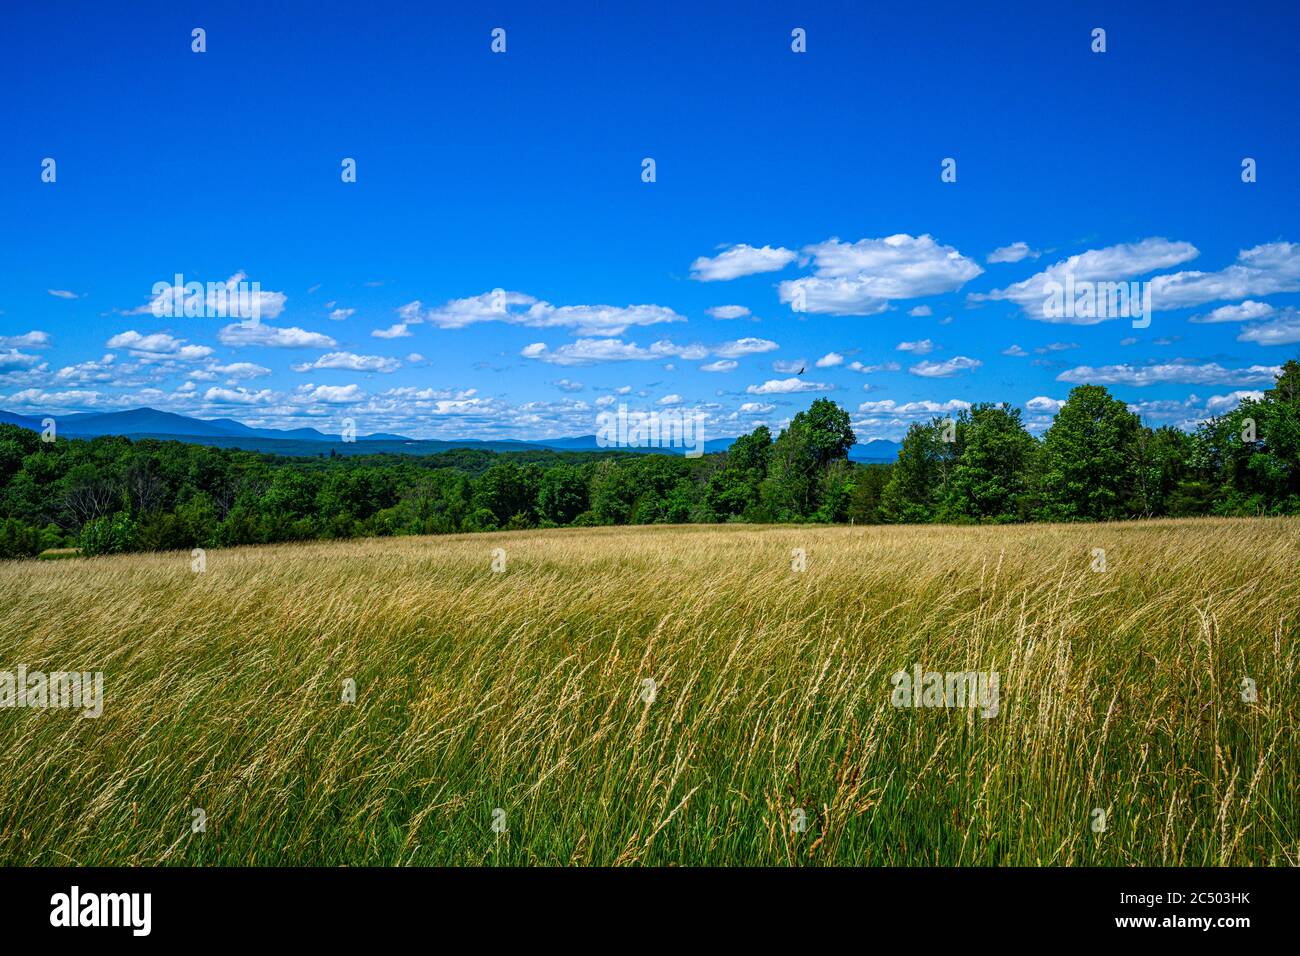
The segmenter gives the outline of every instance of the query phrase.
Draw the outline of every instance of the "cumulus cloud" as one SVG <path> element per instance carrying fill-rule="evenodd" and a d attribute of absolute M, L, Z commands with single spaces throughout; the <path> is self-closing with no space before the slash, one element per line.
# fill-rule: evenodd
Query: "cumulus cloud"
<path fill-rule="evenodd" d="M 329 315 L 329 319 L 337 321 L 343 321 L 355 314 L 356 309 L 350 308 L 336 308 Z"/>
<path fill-rule="evenodd" d="M 660 360 L 668 358 L 676 358 L 693 361 L 713 356 L 725 359 L 732 359 L 779 349 L 777 343 L 765 339 L 749 337 L 726 342 L 710 347 L 695 343 L 688 345 L 678 345 L 666 339 L 654 342 L 647 348 L 615 338 L 582 338 L 554 349 L 541 342 L 529 344 L 520 353 L 522 357 L 559 365 L 585 365 L 603 362 Z"/>
<path fill-rule="evenodd" d="M 863 374 L 871 374 L 879 372 L 897 372 L 901 370 L 901 366 L 896 362 L 889 362 L 877 364 L 864 364 L 858 361 L 854 361 L 847 366 L 849 370 Z"/>
<path fill-rule="evenodd" d="M 41 360 L 39 356 L 24 353 L 17 349 L 5 349 L 0 351 L 0 372 L 29 369 L 39 364 Z"/>
<path fill-rule="evenodd" d="M 362 400 L 365 396 L 363 391 L 355 384 L 339 386 L 316 385 L 308 384 L 298 388 L 296 397 L 300 401 L 312 403 L 335 404 L 352 404 Z"/>
<path fill-rule="evenodd" d="M 1007 246 L 999 247 L 988 255 L 986 262 L 990 264 L 1018 262 L 1028 257 L 1036 259 L 1042 254 L 1037 250 L 1031 250 L 1027 243 L 1020 240 Z"/>
<path fill-rule="evenodd" d="M 523 357 L 562 366 L 588 365 L 604 362 L 660 360 L 673 357 L 689 360 L 699 360 L 708 357 L 710 351 L 705 346 L 696 344 L 680 346 L 668 340 L 660 340 L 644 348 L 633 342 L 626 342 L 620 339 L 582 338 L 552 350 L 543 342 L 533 343 L 524 347 L 519 354 Z"/>
<path fill-rule="evenodd" d="M 927 317 L 932 315 L 932 310 L 930 306 L 923 305 L 912 308 L 909 312 L 909 315 L 913 317 Z"/>
<path fill-rule="evenodd" d="M 1266 317 L 1274 312 L 1274 308 L 1271 304 L 1250 300 L 1246 300 L 1238 304 L 1219 307 L 1204 315 L 1195 315 L 1190 318 L 1190 322 L 1199 324 L 1206 323 L 1233 322 L 1251 321 Z"/>
<path fill-rule="evenodd" d="M 309 363 L 303 363 L 292 366 L 295 372 L 305 372 L 321 369 L 338 369 L 365 372 L 392 373 L 401 368 L 401 362 L 393 357 L 359 355 L 351 352 L 339 351 L 328 353 Z"/>
<path fill-rule="evenodd" d="M 1001 354 L 1014 357 L 1025 357 L 1029 354 L 1017 344 L 1014 344 L 1003 350 Z"/>
<path fill-rule="evenodd" d="M 750 275 L 781 270 L 797 258 L 797 254 L 792 250 L 768 245 L 758 248 L 743 243 L 730 247 L 715 257 L 699 257 L 691 265 L 691 278 L 700 281 L 724 281 Z"/>
<path fill-rule="evenodd" d="M 1300 342 L 1300 310 L 1292 308 L 1280 313 L 1270 321 L 1246 326 L 1237 337 L 1238 341 L 1251 342 L 1263 346 L 1289 345 Z"/>
<path fill-rule="evenodd" d="M 779 348 L 778 344 L 770 340 L 752 337 L 748 337 L 723 343 L 712 348 L 712 354 L 725 358 L 736 358 L 748 355 L 769 352 Z"/>
<path fill-rule="evenodd" d="M 1178 362 L 1143 366 L 1123 364 L 1097 367 L 1079 366 L 1065 371 L 1056 377 L 1058 381 L 1076 384 L 1125 385 L 1140 387 L 1161 383 L 1239 385 L 1272 384 L 1280 372 L 1280 367 L 1257 365 L 1241 369 L 1227 369 L 1216 363 L 1195 364 Z"/>
<path fill-rule="evenodd" d="M 1020 306 L 1026 318 L 1042 321 L 1072 324 L 1095 324 L 1106 320 L 1106 316 L 1068 316 L 1055 314 L 1048 306 L 1052 283 L 1064 288 L 1070 275 L 1074 282 L 1107 282 L 1124 280 L 1182 263 L 1197 256 L 1199 251 L 1188 242 L 1173 242 L 1156 236 L 1136 243 L 1126 243 L 1086 251 L 1059 261 L 1037 274 L 999 290 L 968 296 L 970 302 L 1009 300 Z M 1153 306 L 1162 304 L 1153 284 Z"/>
<path fill-rule="evenodd" d="M 921 416 L 943 413 L 959 412 L 971 408 L 971 403 L 961 400 L 951 399 L 945 402 L 937 402 L 930 400 L 924 400 L 901 403 L 892 400 L 870 401 L 859 404 L 859 413 L 874 415 Z"/>
<path fill-rule="evenodd" d="M 386 329 L 376 329 L 371 332 L 372 337 L 383 339 L 394 339 L 404 337 L 409 337 L 413 334 L 409 331 L 406 323 L 397 323 Z"/>
<path fill-rule="evenodd" d="M 439 307 L 426 309 L 418 300 L 408 303 L 397 310 L 403 325 L 427 323 L 443 329 L 458 329 L 482 322 L 500 322 L 534 328 L 569 328 L 578 336 L 620 336 L 630 327 L 682 322 L 687 320 L 670 308 L 657 305 L 631 305 L 624 307 L 605 305 L 583 305 L 557 306 L 524 293 L 497 289 L 475 296 L 451 300 Z"/>
<path fill-rule="evenodd" d="M 737 361 L 725 359 L 720 359 L 713 362 L 700 366 L 701 371 L 712 373 L 721 373 L 733 371 L 739 366 Z"/>
<path fill-rule="evenodd" d="M 738 305 L 725 305 L 710 308 L 706 310 L 706 314 L 715 319 L 722 320 L 729 320 L 747 318 L 751 316 L 751 311 L 746 307 Z"/>
<path fill-rule="evenodd" d="M 204 371 L 215 375 L 224 377 L 230 380 L 244 380 L 264 377 L 271 374 L 271 370 L 267 368 L 254 363 L 244 362 L 221 364 L 215 362 L 206 366 Z"/>
<path fill-rule="evenodd" d="M 209 404 L 226 405 L 266 405 L 271 403 L 276 395 L 269 389 L 254 391 L 240 387 L 233 389 L 228 388 L 212 387 L 207 390 L 204 395 L 204 401 Z"/>
<path fill-rule="evenodd" d="M 48 348 L 51 344 L 49 333 L 37 329 L 23 334 L 8 336 L 0 336 L 0 348 Z"/>
<path fill-rule="evenodd" d="M 187 298 L 184 285 L 171 285 L 159 283 L 155 287 L 158 291 L 152 294 L 148 303 L 121 312 L 125 315 L 144 315 L 167 316 L 184 314 Z M 203 283 L 202 301 L 207 315 L 232 315 L 236 306 L 229 302 L 227 292 L 232 293 L 247 280 L 247 275 L 241 270 L 223 282 Z M 260 319 L 275 320 L 282 312 L 288 296 L 281 292 L 259 290 L 254 294 L 250 286 L 248 296 Z"/>
<path fill-rule="evenodd" d="M 1025 402 L 1025 408 L 1030 412 L 1042 414 L 1056 414 L 1065 403 L 1064 399 L 1055 399 L 1044 396 L 1037 396 Z"/>
<path fill-rule="evenodd" d="M 929 235 L 914 237 L 905 233 L 878 239 L 864 239 L 852 244 L 835 238 L 805 247 L 802 253 L 812 259 L 814 275 L 779 283 L 778 290 L 780 301 L 791 304 L 794 311 L 841 315 L 871 315 L 885 311 L 892 301 L 952 292 L 983 271 L 974 261 L 960 254 L 955 248 L 939 244 Z"/>
<path fill-rule="evenodd" d="M 796 377 L 792 377 L 784 379 L 776 380 L 769 380 L 760 385 L 751 385 L 746 388 L 747 393 L 756 395 L 775 394 L 788 394 L 812 391 L 829 391 L 834 389 L 833 385 L 809 381 Z"/>
<path fill-rule="evenodd" d="M 1261 401 L 1264 397 L 1264 392 L 1260 390 L 1237 390 L 1225 395 L 1212 395 L 1206 402 L 1206 410 L 1214 415 L 1220 415 L 1232 411 L 1245 399 L 1251 399 L 1255 401 Z"/>
<path fill-rule="evenodd" d="M 213 353 L 212 349 L 206 346 L 186 345 L 185 340 L 176 338 L 166 333 L 155 333 L 144 335 L 134 330 L 129 330 L 113 336 L 106 342 L 106 347 L 112 349 L 127 349 L 132 356 L 145 361 L 158 358 L 165 358 L 185 361 L 205 358 Z"/>
<path fill-rule="evenodd" d="M 219 341 L 224 345 L 236 348 L 252 346 L 279 348 L 307 348 L 328 349 L 337 348 L 337 342 L 331 337 L 320 333 L 310 332 L 298 327 L 277 327 L 264 324 L 254 325 L 235 323 L 223 327 L 218 334 Z"/>
<path fill-rule="evenodd" d="M 843 364 L 845 358 L 842 354 L 832 351 L 823 356 L 816 361 L 815 366 L 819 368 L 824 368 L 835 367 Z"/>
<path fill-rule="evenodd" d="M 1154 277 L 1151 281 L 1153 307 L 1165 310 L 1194 306 L 1210 302 L 1300 291 L 1300 243 L 1277 242 L 1257 246 L 1240 251 L 1236 263 L 1216 272 L 1187 271 Z"/>
<path fill-rule="evenodd" d="M 910 352 L 919 355 L 925 355 L 930 353 L 934 348 L 932 341 L 928 338 L 923 340 L 908 342 L 909 341 L 900 342 L 896 347 L 896 351 L 901 351 Z"/>
<path fill-rule="evenodd" d="M 942 377 L 949 377 L 963 371 L 976 369 L 982 365 L 982 361 L 963 356 L 957 356 L 941 362 L 924 361 L 910 367 L 908 371 L 912 374 L 927 378 Z"/>

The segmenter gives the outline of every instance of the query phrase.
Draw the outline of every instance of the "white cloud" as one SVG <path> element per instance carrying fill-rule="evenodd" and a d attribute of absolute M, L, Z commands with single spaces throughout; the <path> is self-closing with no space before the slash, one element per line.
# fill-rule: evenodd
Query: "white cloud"
<path fill-rule="evenodd" d="M 691 361 L 701 360 L 712 355 L 726 360 L 779 349 L 777 343 L 764 339 L 750 337 L 726 342 L 710 347 L 695 343 L 688 345 L 678 345 L 668 340 L 657 340 L 647 348 L 615 338 L 583 338 L 551 350 L 544 342 L 532 343 L 520 351 L 522 357 L 559 365 L 582 365 L 616 361 L 642 361 L 675 358 Z M 725 370 L 720 367 L 711 370 Z"/>
<path fill-rule="evenodd" d="M 685 318 L 670 308 L 651 304 L 621 307 L 602 305 L 557 306 L 523 293 L 497 289 L 475 296 L 452 300 L 437 308 L 424 309 L 418 299 L 396 310 L 404 325 L 428 322 L 441 329 L 458 329 L 482 322 L 498 322 L 536 328 L 570 328 L 578 336 L 620 336 L 630 327 L 685 322 Z"/>
<path fill-rule="evenodd" d="M 176 338 L 166 333 L 155 333 L 144 335 L 134 330 L 129 330 L 113 336 L 106 342 L 106 347 L 112 349 L 126 349 L 135 357 L 146 361 L 158 358 L 164 358 L 182 360 L 196 360 L 210 356 L 214 352 L 210 347 L 204 346 L 185 345 L 185 340 Z"/>
<path fill-rule="evenodd" d="M 39 364 L 41 360 L 39 356 L 27 354 L 15 349 L 0 350 L 0 372 L 5 372 L 23 369 L 29 369 Z"/>
<path fill-rule="evenodd" d="M 701 371 L 712 373 L 720 373 L 733 371 L 738 367 L 738 363 L 734 360 L 720 359 L 713 362 L 700 366 Z"/>
<path fill-rule="evenodd" d="M 335 404 L 352 404 L 364 399 L 364 392 L 355 384 L 341 386 L 309 385 L 300 386 L 296 393 L 299 401 L 312 403 Z"/>
<path fill-rule="evenodd" d="M 397 371 L 401 366 L 401 361 L 390 357 L 360 355 L 349 352 L 330 352 L 309 363 L 304 363 L 291 366 L 295 372 L 305 372 L 321 369 L 340 369 L 352 371 L 390 373 Z"/>
<path fill-rule="evenodd" d="M 911 352 L 918 355 L 925 355 L 930 353 L 934 348 L 932 341 L 928 338 L 923 340 L 908 342 L 909 341 L 900 342 L 896 347 L 897 351 Z"/>
<path fill-rule="evenodd" d="M 811 391 L 829 391 L 834 389 L 833 385 L 809 381 L 794 377 L 778 380 L 769 380 L 760 385 L 751 385 L 747 387 L 747 393 L 759 395 L 770 394 L 787 394 Z"/>
<path fill-rule="evenodd" d="M 378 329 L 371 332 L 372 337 L 383 339 L 394 339 L 402 337 L 409 337 L 413 334 L 409 331 L 406 323 L 397 323 L 386 329 Z"/>
<path fill-rule="evenodd" d="M 1250 300 L 1246 300 L 1238 304 L 1223 306 L 1215 309 L 1203 316 L 1198 315 L 1190 317 L 1189 322 L 1200 324 L 1209 323 L 1250 321 L 1266 317 L 1275 311 L 1271 304 Z"/>
<path fill-rule="evenodd" d="M 768 352 L 778 349 L 779 345 L 773 341 L 760 338 L 748 337 L 723 343 L 712 348 L 712 354 L 725 358 L 736 358 L 748 355 Z"/>
<path fill-rule="evenodd" d="M 222 344 L 235 348 L 253 346 L 280 348 L 309 348 L 328 349 L 337 347 L 337 343 L 332 337 L 295 327 L 277 327 L 264 324 L 248 325 L 241 323 L 235 323 L 223 327 L 217 336 Z"/>
<path fill-rule="evenodd" d="M 1252 342 L 1262 346 L 1286 345 L 1300 342 L 1300 310 L 1288 308 L 1269 321 L 1246 326 L 1237 336 L 1238 341 Z"/>
<path fill-rule="evenodd" d="M 1189 243 L 1171 241 L 1156 237 L 1133 243 L 1119 244 L 1071 256 L 1026 279 L 1001 289 L 967 297 L 972 302 L 1009 300 L 1020 306 L 1027 318 L 1042 321 L 1072 324 L 1095 324 L 1106 320 L 1106 316 L 1072 316 L 1056 315 L 1049 308 L 1049 284 L 1055 283 L 1063 288 L 1069 275 L 1076 282 L 1119 281 L 1184 262 L 1198 255 L 1198 250 Z M 1153 279 L 1152 294 L 1153 306 L 1162 302 L 1156 292 Z"/>
<path fill-rule="evenodd" d="M 1194 306 L 1213 301 L 1247 298 L 1300 290 L 1300 243 L 1277 242 L 1239 251 L 1236 263 L 1217 272 L 1188 271 L 1154 277 L 1151 281 L 1153 306 L 1165 310 Z"/>
<path fill-rule="evenodd" d="M 1037 259 L 1042 253 L 1032 249 L 1024 241 L 1018 241 L 1006 246 L 997 248 L 987 256 L 986 262 L 990 264 L 1019 262 L 1027 257 Z"/>
<path fill-rule="evenodd" d="M 1206 410 L 1213 415 L 1220 415 L 1233 410 L 1240 404 L 1242 400 L 1247 398 L 1259 401 L 1264 398 L 1264 392 L 1257 390 L 1238 390 L 1225 395 L 1212 395 L 1206 402 Z"/>
<path fill-rule="evenodd" d="M 43 392 L 33 387 L 12 394 L 6 401 L 13 406 L 45 408 L 56 407 L 83 407 L 97 405 L 101 394 L 91 390 L 70 390 L 59 392 Z"/>
<path fill-rule="evenodd" d="M 1025 404 L 1025 408 L 1032 413 L 1054 414 L 1065 404 L 1065 400 L 1059 399 L 1055 399 L 1043 396 L 1037 396 L 1028 400 Z"/>
<path fill-rule="evenodd" d="M 706 310 L 706 314 L 715 319 L 722 320 L 729 320 L 751 317 L 751 311 L 746 307 L 738 305 L 725 305 L 710 308 Z"/>
<path fill-rule="evenodd" d="M 776 406 L 767 403 L 747 402 L 739 405 L 739 411 L 748 414 L 766 414 L 771 412 Z"/>
<path fill-rule="evenodd" d="M 681 404 L 684 400 L 679 394 L 669 394 L 658 399 L 657 404 L 664 406 L 676 405 Z"/>
<path fill-rule="evenodd" d="M 123 315 L 144 315 L 167 316 L 183 313 L 187 299 L 184 286 L 163 285 L 150 301 L 138 307 L 123 311 Z M 247 280 L 247 275 L 240 270 L 223 283 L 217 282 L 203 284 L 203 302 L 207 315 L 218 315 L 224 308 L 224 314 L 230 317 L 237 306 L 230 304 L 226 296 L 227 291 L 232 293 Z M 259 319 L 273 320 L 280 315 L 288 297 L 282 292 L 258 290 L 254 296 L 250 285 L 248 295 Z M 220 292 L 216 286 L 222 286 Z"/>
<path fill-rule="evenodd" d="M 357 311 L 353 308 L 339 308 L 333 310 L 328 317 L 332 320 L 342 321 L 352 316 Z"/>
<path fill-rule="evenodd" d="M 962 411 L 971 408 L 971 403 L 960 400 L 952 399 L 945 402 L 938 402 L 927 400 L 908 402 L 900 404 L 892 400 L 868 401 L 859 405 L 859 412 L 872 415 L 918 416 Z"/>
<path fill-rule="evenodd" d="M 271 374 L 271 369 L 252 363 L 244 362 L 231 363 L 223 365 L 215 362 L 205 367 L 205 371 L 219 375 L 231 380 L 244 380 L 264 377 Z"/>
<path fill-rule="evenodd" d="M 901 370 L 901 366 L 896 362 L 889 362 L 878 364 L 864 364 L 858 361 L 854 361 L 847 366 L 848 369 L 862 374 L 871 374 L 879 372 L 896 372 Z"/>
<path fill-rule="evenodd" d="M 1136 366 L 1124 364 L 1098 367 L 1080 366 L 1063 372 L 1056 377 L 1058 381 L 1076 384 L 1125 385 L 1141 387 L 1160 383 L 1241 385 L 1272 384 L 1280 371 L 1280 367 L 1257 365 L 1242 369 L 1226 369 L 1216 363 L 1209 363 L 1197 365 L 1180 362 L 1145 366 Z"/>
<path fill-rule="evenodd" d="M 0 348 L 48 348 L 51 344 L 49 333 L 37 329 L 23 334 L 8 336 L 0 336 Z"/>
<path fill-rule="evenodd" d="M 842 315 L 871 315 L 884 311 L 892 301 L 954 291 L 983 271 L 974 261 L 962 255 L 953 247 L 941 245 L 928 235 L 916 237 L 900 234 L 878 239 L 865 239 L 849 244 L 836 238 L 805 247 L 803 252 L 814 261 L 814 275 L 781 282 L 778 288 L 780 302 L 791 304 L 796 311 Z"/>
<path fill-rule="evenodd" d="M 772 367 L 774 371 L 782 374 L 797 374 L 806 369 L 807 361 L 802 358 L 791 360 L 777 360 L 772 363 Z"/>
<path fill-rule="evenodd" d="M 915 307 L 909 311 L 909 315 L 913 317 L 927 317 L 932 315 L 932 310 L 930 306 L 923 305 Z"/>
<path fill-rule="evenodd" d="M 819 368 L 824 368 L 835 367 L 843 364 L 845 358 L 842 354 L 832 351 L 823 356 L 816 361 L 815 366 Z"/>
<path fill-rule="evenodd" d="M 253 391 L 241 387 L 236 389 L 214 387 L 208 389 L 204 395 L 204 401 L 209 404 L 232 405 L 268 405 L 274 400 L 274 393 L 268 389 Z"/>
<path fill-rule="evenodd" d="M 63 299 L 72 300 L 76 299 L 80 297 L 77 293 L 65 290 L 48 289 L 47 291 L 49 295 Z"/>
<path fill-rule="evenodd" d="M 1003 350 L 1001 354 L 1014 357 L 1024 357 L 1029 354 L 1017 344 L 1014 344 Z"/>
<path fill-rule="evenodd" d="M 708 357 L 709 350 L 701 345 L 678 346 L 668 340 L 661 340 L 651 344 L 648 348 L 643 348 L 632 342 L 625 342 L 620 339 L 605 339 L 583 338 L 551 350 L 544 342 L 533 343 L 524 347 L 519 354 L 523 357 L 561 366 L 587 365 L 603 362 L 660 360 L 671 357 L 689 360 L 699 360 Z"/>
<path fill-rule="evenodd" d="M 951 359 L 939 362 L 924 361 L 910 367 L 909 373 L 923 377 L 949 377 L 963 371 L 976 369 L 982 365 L 982 361 L 963 356 L 956 356 Z"/>
<path fill-rule="evenodd" d="M 758 248 L 745 244 L 738 244 L 714 257 L 699 257 L 691 265 L 691 277 L 698 281 L 724 281 L 759 273 L 778 271 L 797 259 L 797 253 L 788 249 L 768 245 Z"/>
<path fill-rule="evenodd" d="M 567 378 L 562 378 L 553 383 L 555 387 L 562 391 L 570 393 L 574 393 L 582 391 L 585 387 L 582 383 L 571 380 Z"/>

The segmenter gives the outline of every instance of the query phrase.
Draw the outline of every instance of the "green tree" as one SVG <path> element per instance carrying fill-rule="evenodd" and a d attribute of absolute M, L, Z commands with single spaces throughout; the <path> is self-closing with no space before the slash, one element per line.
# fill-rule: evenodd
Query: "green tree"
<path fill-rule="evenodd" d="M 589 498 L 587 480 L 581 469 L 568 465 L 558 465 L 545 470 L 541 479 L 538 496 L 538 510 L 544 519 L 556 525 L 568 525 L 580 514 L 587 510 Z"/>
<path fill-rule="evenodd" d="M 724 520 L 747 515 L 753 517 L 760 499 L 760 489 L 770 463 L 772 452 L 772 440 L 770 430 L 764 425 L 736 439 L 723 457 L 723 464 L 709 477 L 705 491 L 705 503 L 716 520 Z"/>
<path fill-rule="evenodd" d="M 1141 426 L 1139 418 L 1102 386 L 1082 385 L 1074 388 L 1044 436 L 1041 516 L 1047 520 L 1082 520 L 1103 521 L 1121 518 L 1128 514 L 1133 503 L 1135 490 L 1135 443 Z"/>
<path fill-rule="evenodd" d="M 1022 425 L 1020 409 L 1003 404 L 977 404 L 960 414 L 956 424 L 956 459 L 947 477 L 943 491 L 942 512 L 946 516 L 998 523 L 1012 522 L 1023 518 L 1037 443 Z"/>

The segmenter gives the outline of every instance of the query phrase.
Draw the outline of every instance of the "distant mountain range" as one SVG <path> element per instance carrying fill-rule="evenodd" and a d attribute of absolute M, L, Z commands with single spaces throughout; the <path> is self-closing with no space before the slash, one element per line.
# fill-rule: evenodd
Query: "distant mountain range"
<path fill-rule="evenodd" d="M 146 407 L 114 412 L 55 414 L 58 434 L 65 437 L 86 438 L 109 435 L 177 441 L 284 455 L 311 456 L 331 452 L 353 455 L 383 453 L 428 454 L 463 448 L 500 452 L 533 450 L 602 451 L 594 435 L 527 441 L 509 440 L 419 440 L 388 433 L 359 434 L 354 442 L 343 442 L 340 436 L 305 427 L 285 430 L 252 427 L 231 419 L 199 419 Z M 861 462 L 883 462 L 897 459 L 899 444 L 883 440 L 875 440 L 850 448 L 849 459 Z M 40 431 L 45 415 L 25 416 L 0 409 L 0 422 Z M 735 438 L 705 441 L 706 453 L 725 451 Z M 652 453 L 666 451 L 656 448 L 631 448 L 622 450 Z"/>

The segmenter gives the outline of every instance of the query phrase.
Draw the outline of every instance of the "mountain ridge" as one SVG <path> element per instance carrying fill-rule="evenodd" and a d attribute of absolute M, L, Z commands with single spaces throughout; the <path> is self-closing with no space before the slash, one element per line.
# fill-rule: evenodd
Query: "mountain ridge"
<path fill-rule="evenodd" d="M 594 434 L 535 440 L 503 439 L 416 439 L 384 432 L 356 436 L 355 441 L 344 442 L 341 437 L 308 427 L 281 430 L 251 426 L 230 418 L 201 419 L 143 406 L 118 412 L 95 412 L 54 415 L 24 415 L 0 409 L 0 421 L 41 432 L 44 417 L 55 418 L 58 433 L 75 439 L 118 435 L 129 438 L 153 438 L 290 455 L 315 455 L 331 450 L 343 454 L 391 453 L 426 454 L 461 448 L 478 448 L 495 452 L 541 450 L 564 451 L 603 451 Z M 862 463 L 896 460 L 899 445 L 879 439 L 853 445 L 848 458 Z M 705 453 L 725 451 L 736 439 L 732 437 L 705 441 Z M 643 447 L 618 449 L 648 453 L 681 451 L 677 449 Z"/>

